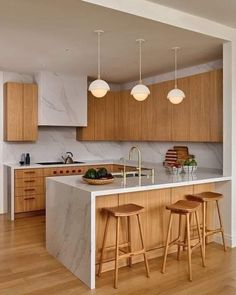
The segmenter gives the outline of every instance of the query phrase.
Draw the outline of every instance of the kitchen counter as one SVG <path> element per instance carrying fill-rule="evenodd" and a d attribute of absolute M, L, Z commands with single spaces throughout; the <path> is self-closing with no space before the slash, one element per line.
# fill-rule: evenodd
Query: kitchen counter
<path fill-rule="evenodd" d="M 97 206 L 112 206 L 129 201 L 140 204 L 149 204 L 146 211 L 150 210 L 152 218 L 148 223 L 153 222 L 152 228 L 158 228 L 160 225 L 165 226 L 165 219 L 161 220 L 157 225 L 155 223 L 160 217 L 153 215 L 153 210 L 162 214 L 165 210 L 165 205 L 180 198 L 179 188 L 183 197 L 187 194 L 207 189 L 214 189 L 214 184 L 228 181 L 232 178 L 223 176 L 221 171 L 213 169 L 199 168 L 195 174 L 189 175 L 184 174 L 176 175 L 167 174 L 161 165 L 155 165 L 146 163 L 145 167 L 149 166 L 155 169 L 155 177 L 148 176 L 126 178 L 126 184 L 124 184 L 123 178 L 116 178 L 112 184 L 98 186 L 85 184 L 81 176 L 65 176 L 47 178 L 46 193 L 46 246 L 49 253 L 55 257 L 75 275 L 88 286 L 92 289 L 95 288 L 96 258 L 98 250 L 96 232 L 97 226 L 104 223 L 104 216 L 98 216 Z M 100 236 L 104 229 L 103 227 L 99 229 Z M 105 202 L 101 205 L 101 201 L 105 198 Z M 163 228 L 159 230 L 157 232 L 163 232 Z M 153 208 L 148 208 L 152 203 Z"/>

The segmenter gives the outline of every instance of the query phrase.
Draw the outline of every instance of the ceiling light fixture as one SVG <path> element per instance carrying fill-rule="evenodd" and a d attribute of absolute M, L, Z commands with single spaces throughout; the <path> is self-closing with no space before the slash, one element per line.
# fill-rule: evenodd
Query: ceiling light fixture
<path fill-rule="evenodd" d="M 106 94 L 110 89 L 108 83 L 100 78 L 100 50 L 100 37 L 103 32 L 104 34 L 104 31 L 102 30 L 96 30 L 94 31 L 97 35 L 98 39 L 98 50 L 97 54 L 98 60 L 98 74 L 97 79 L 92 82 L 89 86 L 89 90 L 93 95 L 94 96 L 98 98 L 104 97 Z"/>
<path fill-rule="evenodd" d="M 173 104 L 178 104 L 182 102 L 185 97 L 185 93 L 182 90 L 178 89 L 177 84 L 177 53 L 180 48 L 181 47 L 173 47 L 172 50 L 174 50 L 175 62 L 175 88 L 169 91 L 168 96 L 167 94 L 167 99 Z"/>
<path fill-rule="evenodd" d="M 139 74 L 140 76 L 139 80 L 139 84 L 138 84 L 132 88 L 131 93 L 132 96 L 138 101 L 143 101 L 147 98 L 150 93 L 150 92 L 149 88 L 142 83 L 142 47 L 142 43 L 146 41 L 143 39 L 138 39 L 136 40 L 139 44 Z"/>

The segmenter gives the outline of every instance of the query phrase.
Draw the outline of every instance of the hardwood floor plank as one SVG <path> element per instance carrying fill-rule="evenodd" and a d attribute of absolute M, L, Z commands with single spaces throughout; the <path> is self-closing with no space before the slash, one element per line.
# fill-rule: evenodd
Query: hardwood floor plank
<path fill-rule="evenodd" d="M 198 251 L 194 252 L 192 264 L 193 270 L 193 282 L 188 282 L 187 265 L 187 257 L 186 252 L 181 253 L 181 261 L 176 261 L 176 254 L 172 254 L 168 255 L 166 270 L 166 274 L 161 274 L 160 271 L 162 261 L 162 257 L 150 260 L 150 272 L 151 276 L 148 280 L 144 274 L 144 263 L 135 264 L 132 268 L 126 267 L 119 269 L 119 286 L 118 290 L 113 289 L 113 271 L 102 274 L 101 278 L 97 279 L 97 286 L 96 290 L 90 290 L 71 273 L 55 259 L 47 253 L 45 246 L 45 221 L 44 217 L 40 216 L 19 219 L 14 222 L 8 221 L 5 216 L 0 216 L 0 294 L 3 295 L 55 295 L 73 294 L 88 295 L 94 294 L 99 295 L 123 294 L 128 295 L 142 294 L 155 295 L 159 294 L 164 295 L 209 295 L 236 294 L 236 249 L 230 249 L 226 252 L 222 251 L 222 247 L 213 243 L 207 246 L 206 253 L 206 268 L 202 268 L 200 254 Z"/>

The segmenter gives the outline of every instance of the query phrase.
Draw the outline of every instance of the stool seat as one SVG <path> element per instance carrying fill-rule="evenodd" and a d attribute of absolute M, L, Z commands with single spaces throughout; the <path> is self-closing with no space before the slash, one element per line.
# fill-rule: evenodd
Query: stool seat
<path fill-rule="evenodd" d="M 167 209 L 173 212 L 187 214 L 185 213 L 190 213 L 196 211 L 197 209 L 200 205 L 200 203 L 196 201 L 182 200 L 180 200 L 175 203 L 167 206 L 166 205 L 166 209 Z"/>
<path fill-rule="evenodd" d="M 219 193 L 213 192 L 202 192 L 204 193 L 195 194 L 187 196 L 187 197 L 188 200 L 192 200 L 200 202 L 206 202 L 217 201 L 221 199 L 222 197 L 223 199 L 223 195 Z"/>
<path fill-rule="evenodd" d="M 102 209 L 115 217 L 126 217 L 139 214 L 143 212 L 144 211 L 144 207 L 140 206 L 139 205 L 130 203 L 131 204 L 126 204 L 114 207 L 106 208 L 104 208 Z"/>

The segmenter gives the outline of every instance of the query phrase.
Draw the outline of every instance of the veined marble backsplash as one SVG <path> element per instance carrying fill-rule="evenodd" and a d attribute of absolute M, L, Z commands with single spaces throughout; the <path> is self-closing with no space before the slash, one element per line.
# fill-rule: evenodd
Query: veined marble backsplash
<path fill-rule="evenodd" d="M 39 127 L 39 137 L 37 143 L 3 143 L 3 155 L 7 162 L 18 162 L 22 153 L 30 152 L 32 162 L 49 161 L 55 161 L 60 160 L 62 154 L 70 150 L 74 155 L 74 159 L 83 161 L 90 160 L 98 160 L 119 159 L 123 157 L 128 158 L 128 153 L 131 146 L 135 145 L 139 147 L 142 153 L 142 157 L 143 161 L 159 163 L 163 162 L 167 149 L 171 148 L 175 145 L 188 145 L 190 153 L 195 155 L 198 162 L 199 166 L 213 168 L 222 168 L 223 163 L 222 154 L 223 156 L 222 144 L 218 143 L 203 143 L 151 142 L 80 142 L 76 141 L 76 132 L 75 128 L 67 127 Z"/>

